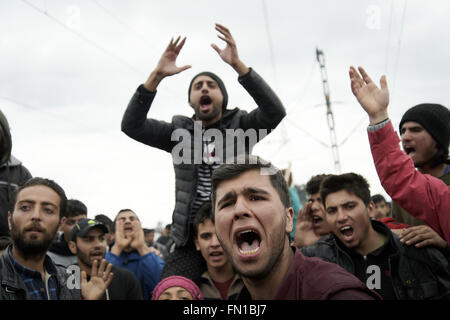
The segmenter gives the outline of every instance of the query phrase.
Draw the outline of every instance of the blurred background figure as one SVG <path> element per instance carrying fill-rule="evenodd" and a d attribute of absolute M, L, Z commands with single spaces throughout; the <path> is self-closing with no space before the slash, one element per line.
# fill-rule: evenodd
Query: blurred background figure
<path fill-rule="evenodd" d="M 9 124 L 4 114 L 0 111 L 0 236 L 8 236 L 10 235 L 8 223 L 8 215 L 9 203 L 11 199 L 12 193 L 16 190 L 18 186 L 22 184 L 32 177 L 30 173 L 26 167 L 22 165 L 21 161 L 16 158 L 11 154 L 12 150 L 12 139 Z"/>

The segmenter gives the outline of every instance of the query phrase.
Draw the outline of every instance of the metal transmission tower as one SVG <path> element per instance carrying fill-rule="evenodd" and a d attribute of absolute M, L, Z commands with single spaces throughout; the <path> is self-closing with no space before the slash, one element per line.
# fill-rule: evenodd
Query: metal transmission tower
<path fill-rule="evenodd" d="M 341 172 L 339 156 L 338 147 L 335 129 L 334 115 L 331 109 L 331 105 L 329 89 L 326 69 L 325 66 L 325 61 L 323 52 L 316 47 L 316 53 L 317 61 L 319 62 L 321 71 L 322 80 L 327 109 L 327 121 L 330 133 L 332 153 L 333 155 L 335 170 L 338 174 Z"/>

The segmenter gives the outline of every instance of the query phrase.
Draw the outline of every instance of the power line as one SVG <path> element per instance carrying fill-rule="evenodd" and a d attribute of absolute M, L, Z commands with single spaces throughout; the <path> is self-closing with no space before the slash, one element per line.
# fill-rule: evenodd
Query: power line
<path fill-rule="evenodd" d="M 112 13 L 112 11 L 107 8 L 96 0 L 91 0 L 92 2 L 100 8 L 108 15 L 117 22 L 123 27 L 129 31 L 138 38 L 143 41 L 150 47 L 157 52 L 159 52 L 158 49 L 151 45 L 149 41 L 146 37 L 139 33 L 134 29 L 127 23 L 116 15 Z"/>
<path fill-rule="evenodd" d="M 403 35 L 404 24 L 406 12 L 407 2 L 407 0 L 405 0 L 402 15 L 400 28 L 400 32 L 398 42 L 397 50 L 395 59 L 394 70 L 394 79 L 391 93 L 392 99 L 393 102 L 394 100 L 395 89 L 397 73 L 398 69 L 400 52 L 402 39 Z"/>
<path fill-rule="evenodd" d="M 394 2 L 393 0 L 390 0 L 391 2 L 390 10 L 389 19 L 388 31 L 386 48 L 385 57 L 385 74 L 389 73 L 388 72 L 389 53 L 389 50 L 391 35 L 392 22 L 393 18 Z"/>
<path fill-rule="evenodd" d="M 73 119 L 69 119 L 59 116 L 47 111 L 45 111 L 41 108 L 36 107 L 22 102 L 15 99 L 3 96 L 0 96 L 0 100 L 1 99 L 8 101 L 12 103 L 34 111 L 36 112 L 45 114 L 57 120 L 62 120 L 65 122 L 70 123 L 78 128 L 82 127 L 88 130 L 92 130 L 93 131 L 94 129 L 87 126 L 83 123 L 81 122 L 73 121 Z"/>
<path fill-rule="evenodd" d="M 277 78 L 275 59 L 273 47 L 273 43 L 270 31 L 269 20 L 268 14 L 267 7 L 265 0 L 262 0 L 263 11 L 264 19 L 269 46 L 270 58 L 272 68 L 273 72 L 275 85 L 278 87 L 278 83 Z"/>
<path fill-rule="evenodd" d="M 51 15 L 45 10 L 43 10 L 36 6 L 30 3 L 26 0 L 21 1 L 32 8 L 36 11 L 44 15 L 55 22 L 66 30 L 77 36 L 90 45 L 100 51 L 107 55 L 137 74 L 141 75 L 144 74 L 126 61 L 118 56 L 110 52 L 93 41 L 86 37 L 82 34 L 70 28 L 65 24 L 59 20 L 55 17 Z"/>
<path fill-rule="evenodd" d="M 286 109 L 290 109 L 294 107 L 294 104 L 299 104 L 305 97 L 308 92 L 309 88 L 311 85 L 313 77 L 315 74 L 316 69 L 317 71 L 316 64 L 316 59 L 314 56 L 314 60 L 311 66 L 311 69 L 307 78 L 307 80 L 303 89 L 300 95 L 291 102 Z M 292 112 L 294 113 L 298 112 L 300 108 L 299 108 L 295 110 Z"/>

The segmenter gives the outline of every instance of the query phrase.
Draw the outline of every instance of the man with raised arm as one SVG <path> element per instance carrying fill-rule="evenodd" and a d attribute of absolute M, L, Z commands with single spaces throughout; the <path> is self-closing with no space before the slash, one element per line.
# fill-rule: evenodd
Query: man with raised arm
<path fill-rule="evenodd" d="M 385 190 L 396 203 L 410 214 L 423 221 L 436 231 L 447 243 L 447 248 L 450 240 L 450 187 L 440 179 L 436 177 L 448 170 L 448 150 L 450 134 L 450 112 L 446 107 L 436 104 L 423 104 L 415 106 L 406 112 L 400 124 L 400 128 L 405 152 L 400 149 L 399 144 L 400 140 L 394 130 L 388 115 L 389 94 L 386 77 L 382 75 L 379 89 L 362 67 L 358 67 L 359 74 L 355 68 L 351 67 L 349 73 L 351 81 L 351 89 L 360 104 L 369 116 L 370 124 L 368 128 L 369 140 L 374 161 L 381 183 Z"/>
<path fill-rule="evenodd" d="M 204 271 L 202 265 L 202 256 L 196 252 L 193 239 L 192 225 L 195 214 L 203 203 L 208 200 L 211 192 L 211 184 L 210 180 L 213 170 L 225 161 L 224 155 L 230 158 L 243 153 L 251 153 L 253 146 L 280 123 L 286 113 L 281 101 L 269 86 L 254 70 L 243 63 L 239 57 L 235 41 L 230 32 L 224 25 L 216 24 L 215 29 L 221 34 L 217 36 L 227 44 L 223 50 L 215 44 L 211 45 L 223 61 L 232 67 L 237 73 L 239 82 L 252 97 L 258 107 L 249 113 L 238 108 L 227 109 L 228 95 L 224 84 L 218 76 L 211 72 L 201 72 L 192 79 L 188 92 L 188 102 L 195 114 L 191 117 L 175 115 L 170 123 L 146 117 L 157 91 L 157 87 L 164 78 L 177 74 L 191 67 L 190 65 L 176 66 L 176 60 L 187 38 L 171 40 L 155 68 L 151 73 L 146 82 L 138 87 L 125 112 L 122 121 L 122 131 L 132 138 L 147 145 L 172 153 L 176 183 L 176 196 L 171 235 L 175 242 L 175 248 L 166 261 L 166 265 L 162 277 L 173 275 L 182 275 L 196 281 Z M 179 137 L 180 133 L 185 147 L 182 151 L 182 158 L 180 162 Z M 239 136 L 245 136 L 245 142 L 239 143 Z M 215 132 L 214 138 L 207 133 Z M 238 143 L 234 142 L 238 137 Z"/>

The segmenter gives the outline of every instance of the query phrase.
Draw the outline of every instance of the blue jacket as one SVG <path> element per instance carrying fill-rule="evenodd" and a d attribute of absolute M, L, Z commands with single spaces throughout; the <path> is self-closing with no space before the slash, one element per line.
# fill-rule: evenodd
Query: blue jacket
<path fill-rule="evenodd" d="M 120 256 L 118 256 L 110 252 L 106 253 L 105 259 L 113 264 L 113 265 L 127 269 L 133 272 L 138 280 L 143 292 L 144 300 L 150 300 L 151 298 L 154 287 L 159 283 L 165 262 L 163 260 L 153 253 L 149 253 L 141 257 L 138 252 L 135 250 L 128 253 L 122 252 Z"/>

